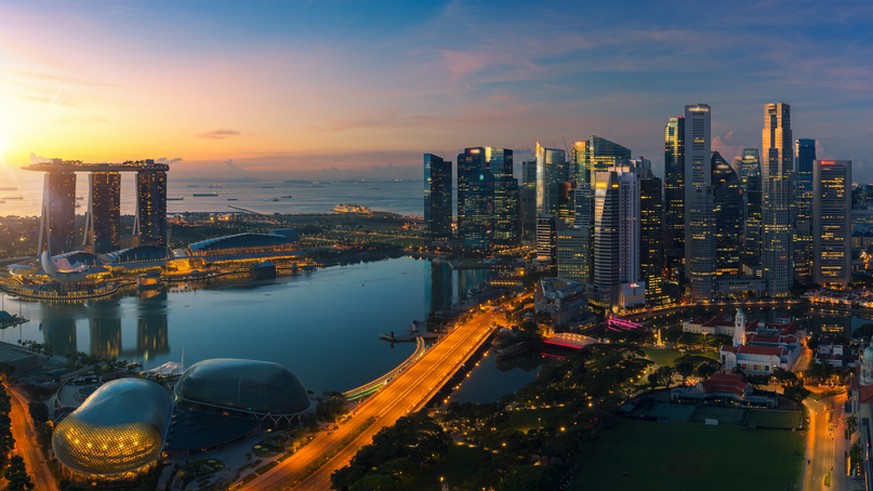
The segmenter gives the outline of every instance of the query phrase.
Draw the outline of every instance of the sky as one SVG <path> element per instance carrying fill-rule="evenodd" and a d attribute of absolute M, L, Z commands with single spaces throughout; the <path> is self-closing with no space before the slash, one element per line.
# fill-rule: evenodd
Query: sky
<path fill-rule="evenodd" d="M 537 141 L 560 148 L 593 134 L 609 138 L 652 160 L 657 171 L 663 167 L 663 127 L 669 117 L 682 113 L 685 104 L 711 104 L 713 144 L 729 160 L 744 147 L 760 147 L 764 103 L 782 101 L 791 104 L 794 138 L 816 138 L 821 158 L 853 159 L 855 180 L 873 180 L 873 14 L 873 3 L 860 1 L 660 2 L 637 1 L 535 2 L 512 1 L 386 2 L 368 1 L 232 2 L 214 1 L 160 1 L 0 2 L 0 174 L 46 156 L 97 162 L 147 158 L 166 159 L 177 177 L 335 178 L 352 177 L 421 178 L 422 153 L 434 153 L 452 160 L 465 147 L 488 145 L 515 149 L 517 162 L 527 157 Z"/>

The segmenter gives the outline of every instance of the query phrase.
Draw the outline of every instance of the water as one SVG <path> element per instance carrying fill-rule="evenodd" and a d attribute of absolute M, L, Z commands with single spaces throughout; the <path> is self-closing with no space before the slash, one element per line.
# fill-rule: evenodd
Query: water
<path fill-rule="evenodd" d="M 227 357 L 259 359 L 281 363 L 297 375 L 306 387 L 319 393 L 325 390 L 347 390 L 367 382 L 390 370 L 411 354 L 414 348 L 413 343 L 391 345 L 378 339 L 378 333 L 388 331 L 402 332 L 412 320 L 424 320 L 429 311 L 448 307 L 460 294 L 486 280 L 484 271 L 452 271 L 448 264 L 408 258 L 319 269 L 311 274 L 268 281 L 242 281 L 235 286 L 163 294 L 147 300 L 133 295 L 81 305 L 20 302 L 10 297 L 4 298 L 5 310 L 21 314 L 31 322 L 0 331 L 0 340 L 16 343 L 19 339 L 50 343 L 57 352 L 80 351 L 142 362 L 146 369 L 183 358 L 187 366 L 206 358 Z"/>
<path fill-rule="evenodd" d="M 418 181 L 358 182 L 326 182 L 315 184 L 307 182 L 285 183 L 281 181 L 272 182 L 214 183 L 221 187 L 210 188 L 210 182 L 193 182 L 173 179 L 172 170 L 168 175 L 168 197 L 184 197 L 182 201 L 168 200 L 168 213 L 178 213 L 186 211 L 205 212 L 234 212 L 230 205 L 265 213 L 327 213 L 338 203 L 357 203 L 378 211 L 389 211 L 406 215 L 423 216 L 423 183 Z M 0 187 L 16 187 L 16 191 L 0 191 L 0 216 L 39 216 L 42 197 L 43 173 L 14 169 L 9 173 L 0 173 Z M 121 214 L 133 215 L 135 211 L 134 173 L 122 173 L 121 196 Z M 87 173 L 79 173 L 77 180 L 77 195 L 85 199 L 78 201 L 77 214 L 84 214 L 87 209 L 88 187 Z M 217 197 L 194 197 L 193 193 L 206 193 L 217 192 Z M 23 199 L 2 199 L 19 196 Z M 293 198 L 281 198 L 289 195 Z"/>

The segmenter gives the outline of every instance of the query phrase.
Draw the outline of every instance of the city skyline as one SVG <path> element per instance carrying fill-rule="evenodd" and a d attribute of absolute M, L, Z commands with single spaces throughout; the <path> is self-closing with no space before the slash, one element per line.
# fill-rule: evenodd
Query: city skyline
<path fill-rule="evenodd" d="M 336 178 L 344 175 L 420 179 L 420 152 L 449 156 L 476 142 L 515 150 L 517 163 L 530 159 L 535 141 L 557 149 L 593 134 L 621 143 L 652 160 L 657 175 L 663 176 L 663 123 L 687 104 L 699 101 L 713 106 L 712 147 L 729 160 L 748 147 L 757 147 L 761 104 L 783 100 L 794 109 L 794 136 L 816 139 L 818 158 L 851 159 L 859 182 L 873 177 L 868 155 L 871 123 L 870 68 L 856 62 L 873 56 L 873 46 L 866 31 L 873 9 L 860 3 L 827 10 L 815 3 L 738 4 L 730 12 L 676 7 L 668 12 L 636 1 L 623 8 L 605 4 L 580 7 L 452 2 L 425 6 L 273 5 L 257 8 L 220 4 L 132 4 L 120 5 L 12 4 L 0 8 L 0 52 L 8 62 L 0 71 L 0 100 L 7 109 L 0 118 L 0 168 L 6 178 L 11 168 L 29 164 L 32 155 L 102 161 L 124 156 L 165 157 L 181 178 L 193 175 Z M 488 17 L 491 29 L 481 29 L 480 19 Z M 580 27 L 579 18 L 598 20 Z"/>

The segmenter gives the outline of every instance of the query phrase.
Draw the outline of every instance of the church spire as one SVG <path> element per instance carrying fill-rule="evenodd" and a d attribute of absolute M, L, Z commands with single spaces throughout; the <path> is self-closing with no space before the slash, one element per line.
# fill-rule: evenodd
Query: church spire
<path fill-rule="evenodd" d="M 735 328 L 733 338 L 733 346 L 738 347 L 746 344 L 746 317 L 742 308 L 738 308 L 737 313 L 735 317 Z"/>

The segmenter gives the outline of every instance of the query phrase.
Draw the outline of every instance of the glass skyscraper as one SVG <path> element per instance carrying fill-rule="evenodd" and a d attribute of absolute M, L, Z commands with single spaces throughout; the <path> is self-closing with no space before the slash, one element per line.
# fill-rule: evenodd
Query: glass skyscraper
<path fill-rule="evenodd" d="M 845 160 L 815 160 L 813 167 L 813 254 L 814 260 L 813 275 L 815 283 L 824 286 L 847 286 L 851 280 L 851 196 L 852 162 Z"/>
<path fill-rule="evenodd" d="M 813 163 L 816 159 L 815 139 L 796 139 L 795 144 L 795 170 L 793 174 L 793 195 L 791 199 L 792 206 L 794 275 L 797 281 L 806 282 L 810 280 L 812 275 L 812 217 L 813 185 Z"/>
<path fill-rule="evenodd" d="M 452 239 L 452 163 L 432 154 L 424 154 L 424 177 L 425 181 L 424 196 L 424 216 L 427 233 L 427 239 L 430 242 Z"/>
<path fill-rule="evenodd" d="M 45 173 L 44 178 L 43 196 L 39 242 L 39 252 L 48 251 L 50 255 L 56 255 L 75 250 L 75 230 L 76 176 L 74 172 L 51 171 Z"/>
<path fill-rule="evenodd" d="M 489 168 L 484 147 L 465 148 L 464 153 L 458 154 L 457 165 L 457 191 L 458 237 L 466 248 L 483 250 L 489 246 L 494 227 L 494 177 Z"/>
<path fill-rule="evenodd" d="M 162 170 L 138 171 L 136 175 L 137 197 L 137 203 L 134 232 L 138 236 L 140 245 L 166 246 L 167 236 L 167 220 L 166 207 L 167 185 L 167 172 Z"/>
<path fill-rule="evenodd" d="M 671 268 L 682 267 L 684 263 L 685 223 L 685 177 L 684 164 L 685 142 L 685 119 L 682 115 L 669 119 L 665 127 L 664 188 L 665 246 L 668 264 Z"/>
<path fill-rule="evenodd" d="M 781 296 L 789 294 L 793 281 L 792 231 L 790 212 L 790 181 L 793 165 L 793 143 L 791 127 L 790 105 L 779 102 L 764 105 L 764 126 L 762 132 L 762 150 L 763 154 L 762 177 L 763 200 L 762 205 L 763 239 L 762 255 L 763 259 L 762 264 L 767 287 L 771 296 Z"/>
<path fill-rule="evenodd" d="M 513 246 L 518 245 L 520 237 L 520 225 L 519 221 L 520 207 L 520 192 L 517 179 L 513 176 L 513 151 L 509 149 L 490 147 L 485 147 L 486 157 L 489 169 L 494 179 L 494 216 L 493 243 L 502 245 Z"/>
<path fill-rule="evenodd" d="M 716 276 L 719 277 L 743 274 L 740 259 L 742 246 L 743 216 L 743 196 L 739 177 L 733 167 L 717 152 L 712 153 L 712 173 L 714 208 L 716 228 L 715 234 L 716 240 Z"/>
<path fill-rule="evenodd" d="M 90 177 L 89 210 L 86 219 L 86 239 L 91 245 L 95 254 L 110 252 L 119 248 L 120 202 L 120 186 L 121 180 L 119 172 L 91 172 Z"/>
<path fill-rule="evenodd" d="M 569 180 L 568 167 L 564 150 L 543 147 L 538 141 L 536 147 L 536 157 L 537 187 L 536 200 L 537 212 L 557 215 L 559 211 L 560 184 Z"/>
<path fill-rule="evenodd" d="M 690 289 L 691 297 L 696 301 L 704 301 L 712 298 L 716 268 L 716 256 L 714 202 L 712 183 L 711 128 L 711 107 L 705 104 L 685 106 L 685 148 L 684 163 L 685 174 L 685 275 L 691 282 Z"/>

